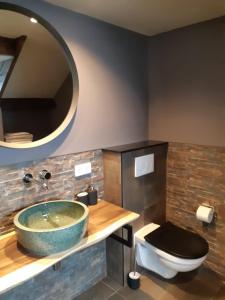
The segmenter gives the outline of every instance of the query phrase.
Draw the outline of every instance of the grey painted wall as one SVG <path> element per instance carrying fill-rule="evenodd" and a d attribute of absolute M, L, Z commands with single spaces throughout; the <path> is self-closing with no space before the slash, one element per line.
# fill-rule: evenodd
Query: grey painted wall
<path fill-rule="evenodd" d="M 77 113 L 75 118 L 66 131 L 58 138 L 49 144 L 35 149 L 21 150 L 0 149 L 0 165 L 9 164 L 22 161 L 83 151 L 143 140 L 147 138 L 147 91 L 146 60 L 147 50 L 145 37 L 93 19 L 51 5 L 41 1 L 29 0 L 7 0 L 4 2 L 19 4 L 39 14 L 55 27 L 64 38 L 68 45 L 75 59 L 79 77 L 80 91 Z"/>
<path fill-rule="evenodd" d="M 149 55 L 149 79 L 148 83 L 149 89 L 149 138 L 161 140 L 193 143 L 207 145 L 225 146 L 225 54 L 225 17 L 202 23 L 159 35 L 149 39 L 148 51 Z"/>

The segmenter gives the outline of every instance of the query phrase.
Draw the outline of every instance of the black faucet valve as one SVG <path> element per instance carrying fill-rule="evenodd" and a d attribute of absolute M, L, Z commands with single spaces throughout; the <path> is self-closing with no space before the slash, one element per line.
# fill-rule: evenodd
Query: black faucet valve
<path fill-rule="evenodd" d="M 28 173 L 26 173 L 23 178 L 24 183 L 26 183 L 27 184 L 32 182 L 33 178 L 32 174 Z"/>
<path fill-rule="evenodd" d="M 46 170 L 42 170 L 39 174 L 40 179 L 45 180 L 49 180 L 51 177 L 51 173 L 50 172 Z"/>

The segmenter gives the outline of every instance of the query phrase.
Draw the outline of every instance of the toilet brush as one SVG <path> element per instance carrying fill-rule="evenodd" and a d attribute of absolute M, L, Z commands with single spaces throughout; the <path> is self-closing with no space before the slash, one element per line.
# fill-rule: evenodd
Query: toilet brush
<path fill-rule="evenodd" d="M 127 276 L 127 282 L 128 286 L 132 289 L 138 289 L 140 286 L 140 276 L 141 276 L 139 272 L 137 272 L 136 267 L 137 269 L 136 258 L 136 246 L 135 244 L 133 259 L 133 271 L 129 272 Z M 131 252 L 131 256 L 132 258 L 132 254 Z"/>

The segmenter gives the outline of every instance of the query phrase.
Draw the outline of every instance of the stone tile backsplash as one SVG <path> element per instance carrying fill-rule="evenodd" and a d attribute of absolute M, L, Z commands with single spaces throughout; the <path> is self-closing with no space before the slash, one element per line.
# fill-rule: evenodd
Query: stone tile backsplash
<path fill-rule="evenodd" d="M 207 258 L 206 263 L 210 268 L 218 273 L 225 281 L 225 147 L 202 146 L 189 144 L 173 143 L 169 143 L 168 155 L 167 174 L 167 219 L 183 227 L 197 232 L 201 235 L 208 241 L 210 248 L 209 254 Z M 203 203 L 214 205 L 217 216 L 215 222 L 209 225 L 205 225 L 198 221 L 195 216 L 197 208 Z"/>
<path fill-rule="evenodd" d="M 106 277 L 107 268 L 106 264 L 105 241 L 101 241 L 101 242 L 73 254 L 67 257 L 61 261 L 60 269 L 56 271 L 52 268 L 50 268 L 30 279 L 3 294 L 0 294 L 0 300 L 60 300 L 64 299 L 67 300 L 76 299 L 75 297 L 81 294 L 93 286 Z M 93 299 L 96 299 L 93 295 Z"/>
<path fill-rule="evenodd" d="M 15 213 L 25 207 L 45 200 L 62 199 L 74 199 L 75 194 L 86 189 L 89 184 L 92 184 L 98 191 L 98 197 L 103 198 L 103 169 L 102 150 L 95 150 L 86 152 L 74 154 L 70 154 L 36 161 L 21 163 L 23 164 L 12 165 L 5 167 L 0 167 L 0 235 L 11 231 L 13 228 L 12 220 Z M 24 173 L 28 172 L 33 174 L 34 178 L 38 178 L 38 173 L 45 168 L 52 173 L 52 177 L 49 181 L 49 187 L 48 191 L 43 190 L 41 187 L 34 183 L 29 187 L 25 186 L 22 180 Z M 89 175 L 75 178 L 74 173 L 74 165 L 90 161 L 92 165 L 92 173 Z"/>
<path fill-rule="evenodd" d="M 166 205 L 167 219 L 183 227 L 197 232 L 203 236 L 209 242 L 210 250 L 206 263 L 210 268 L 218 273 L 225 281 L 225 179 L 225 147 L 209 147 L 190 144 L 174 143 L 169 143 L 167 163 L 167 196 Z M 104 182 L 103 173 L 103 159 L 101 150 L 96 150 L 76 154 L 72 154 L 19 164 L 0 168 L 0 235 L 9 232 L 14 229 L 12 221 L 15 214 L 18 210 L 28 206 L 45 200 L 58 199 L 73 199 L 75 194 L 85 189 L 89 184 L 93 184 L 98 191 L 99 198 L 103 198 L 103 186 Z M 22 179 L 25 172 L 31 172 L 36 179 L 38 177 L 38 173 L 45 168 L 52 173 L 52 177 L 49 183 L 49 189 L 46 193 L 41 187 L 34 183 L 28 188 L 23 184 Z M 205 227 L 201 222 L 196 219 L 195 214 L 198 207 L 203 203 L 207 203 L 214 206 L 217 216 L 215 223 Z M 92 174 L 78 178 L 74 177 L 74 165 L 89 161 L 92 163 Z"/>

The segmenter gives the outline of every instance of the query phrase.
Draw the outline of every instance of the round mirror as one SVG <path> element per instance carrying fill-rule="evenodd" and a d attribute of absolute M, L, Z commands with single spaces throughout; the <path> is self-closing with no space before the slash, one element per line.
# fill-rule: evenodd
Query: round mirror
<path fill-rule="evenodd" d="M 15 148 L 29 148 L 39 146 L 50 141 L 59 135 L 67 126 L 75 114 L 78 94 L 78 77 L 73 58 L 65 42 L 53 28 L 44 20 L 39 16 L 26 9 L 10 4 L 0 3 L 0 146 Z"/>

